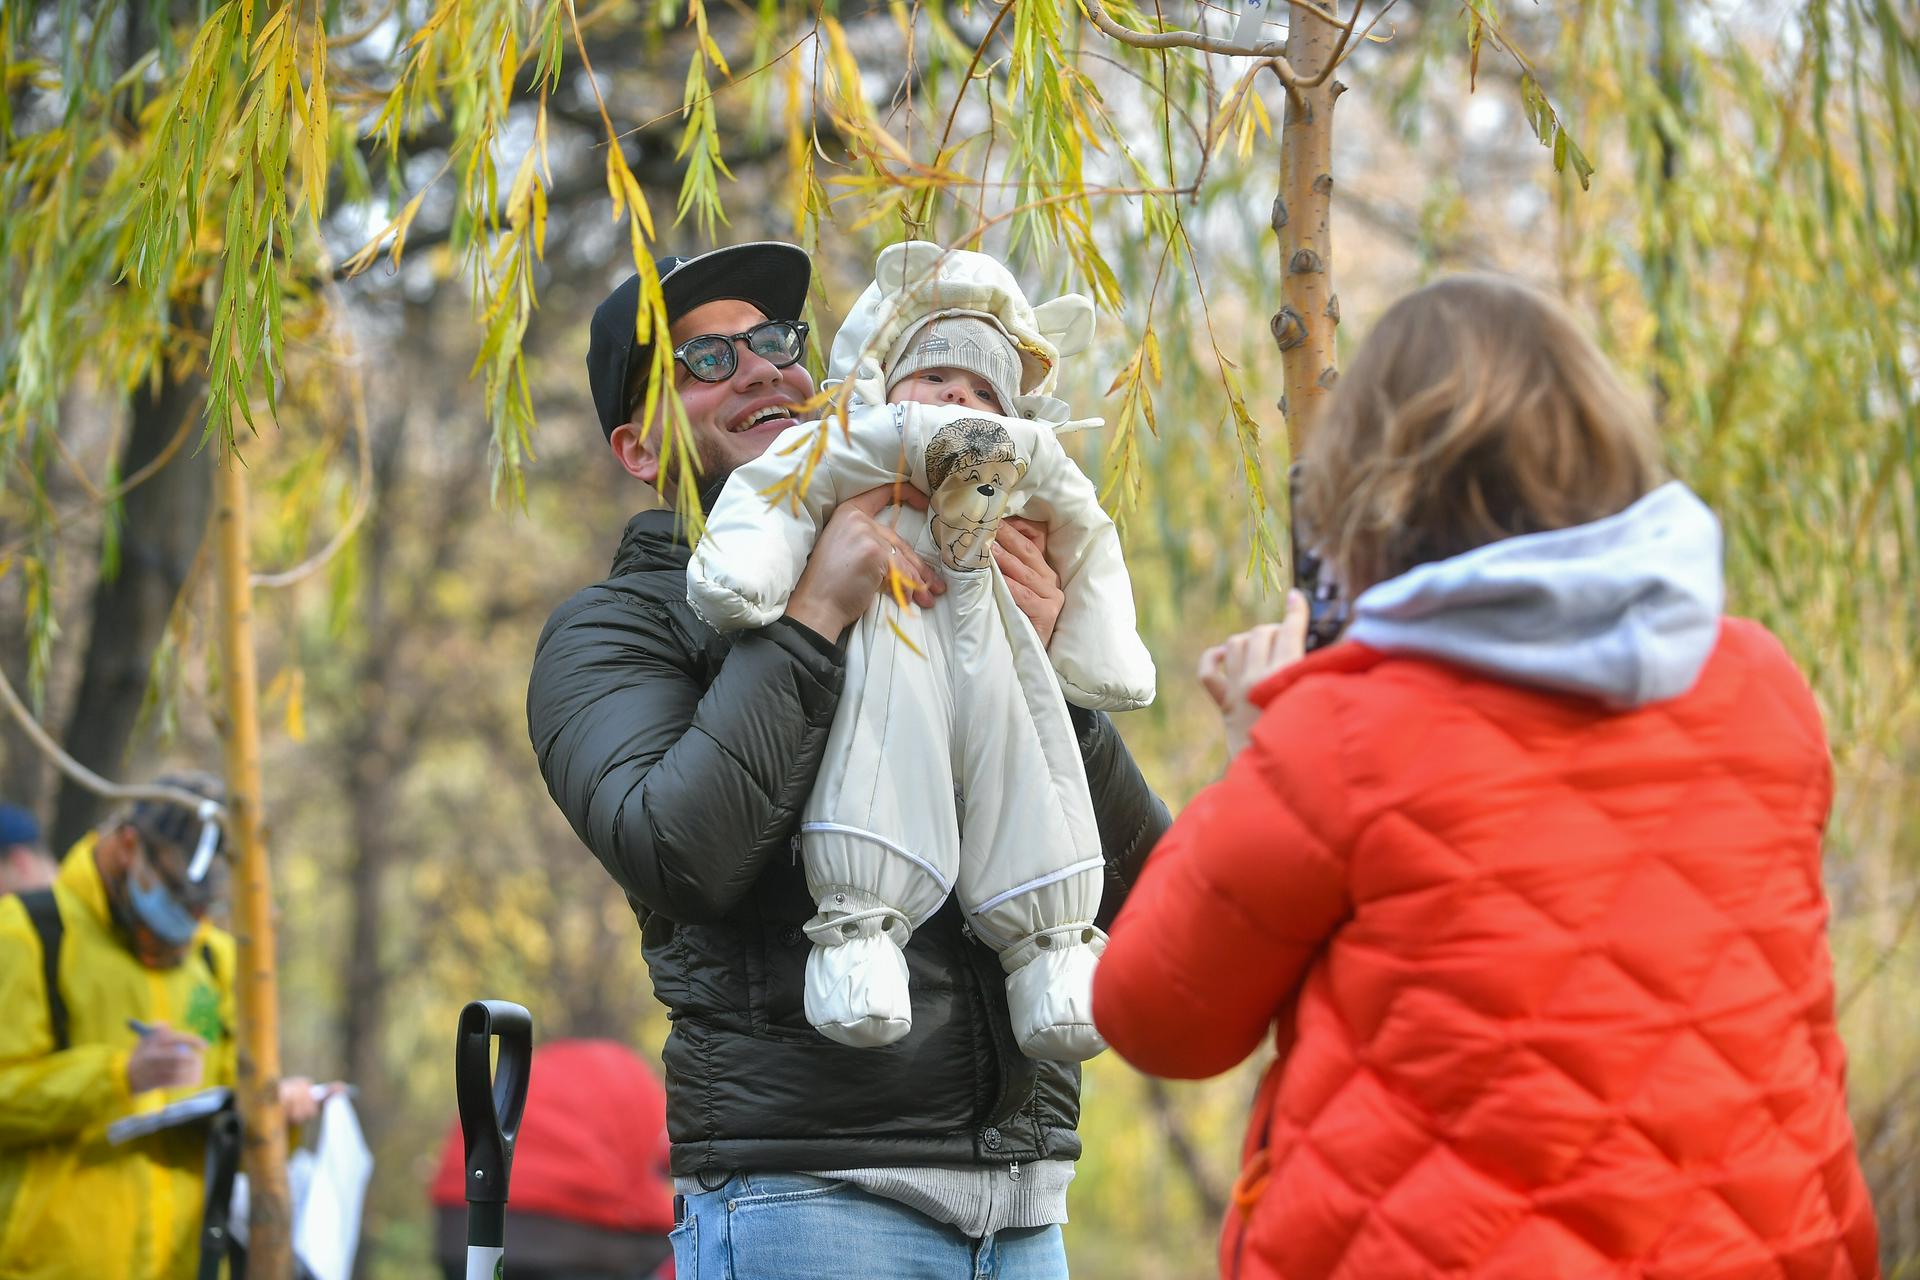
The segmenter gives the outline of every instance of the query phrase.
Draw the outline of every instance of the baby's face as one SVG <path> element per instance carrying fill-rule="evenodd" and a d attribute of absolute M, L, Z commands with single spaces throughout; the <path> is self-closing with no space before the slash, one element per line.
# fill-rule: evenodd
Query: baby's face
<path fill-rule="evenodd" d="M 988 379 L 966 370 L 945 366 L 938 366 L 919 371 L 900 381 L 888 394 L 887 403 L 911 402 L 954 405 L 1002 415 L 1010 413 Z"/>

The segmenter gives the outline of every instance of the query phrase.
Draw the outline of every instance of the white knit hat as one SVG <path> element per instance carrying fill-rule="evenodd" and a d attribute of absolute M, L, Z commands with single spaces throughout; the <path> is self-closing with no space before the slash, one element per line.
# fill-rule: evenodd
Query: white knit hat
<path fill-rule="evenodd" d="M 994 322 L 971 316 L 944 316 L 924 324 L 912 335 L 886 375 L 886 390 L 890 393 L 898 383 L 923 370 L 938 367 L 950 367 L 965 370 L 988 380 L 999 397 L 1001 414 L 1017 417 L 1016 400 L 1021 392 L 1021 363 L 1012 339 Z"/>

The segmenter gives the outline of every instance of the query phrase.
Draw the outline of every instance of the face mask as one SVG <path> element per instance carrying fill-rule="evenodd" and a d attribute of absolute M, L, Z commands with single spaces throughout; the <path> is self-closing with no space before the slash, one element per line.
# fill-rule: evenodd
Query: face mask
<path fill-rule="evenodd" d="M 131 907 L 139 922 L 165 944 L 174 947 L 183 947 L 190 941 L 200 922 L 175 900 L 165 887 L 160 885 L 144 886 L 131 876 L 127 885 Z"/>

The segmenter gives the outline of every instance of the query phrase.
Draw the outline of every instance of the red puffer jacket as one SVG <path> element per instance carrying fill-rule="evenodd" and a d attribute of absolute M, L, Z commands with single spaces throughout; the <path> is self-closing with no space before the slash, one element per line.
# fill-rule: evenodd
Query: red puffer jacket
<path fill-rule="evenodd" d="M 1565 1277 L 1875 1277 L 1875 1230 L 1847 1116 L 1818 862 L 1832 784 L 1822 725 L 1806 686 L 1776 641 L 1755 623 L 1728 619 L 1690 691 L 1627 711 L 1349 642 L 1309 656 L 1255 691 L 1265 709 L 1248 750 L 1177 819 L 1130 896 L 1095 978 L 1096 1022 L 1112 1046 L 1143 1070 L 1171 1077 L 1209 1077 L 1245 1059 L 1273 1024 L 1280 1055 L 1261 1084 L 1220 1257 L 1225 1276 L 1242 1278 Z"/>

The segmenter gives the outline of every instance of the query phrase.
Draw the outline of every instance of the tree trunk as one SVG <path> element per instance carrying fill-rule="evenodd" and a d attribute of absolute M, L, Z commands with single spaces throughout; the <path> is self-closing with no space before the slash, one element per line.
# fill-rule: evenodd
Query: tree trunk
<path fill-rule="evenodd" d="M 42 802 L 51 771 L 50 762 L 26 734 L 10 718 L 0 717 L 0 799 L 40 816 L 45 811 Z M 27 612 L 22 573 L 11 573 L 0 579 L 0 661 L 25 699 L 30 657 L 26 634 Z M 48 849 L 63 851 L 49 841 Z"/>
<path fill-rule="evenodd" d="M 253 645 L 246 473 L 237 454 L 231 452 L 216 469 L 215 522 L 226 723 L 225 730 L 229 835 L 235 842 L 233 919 L 238 946 L 237 987 L 240 1038 L 236 1090 L 244 1131 L 244 1167 L 249 1179 L 249 1275 L 256 1280 L 290 1280 L 292 1272 L 290 1195 L 287 1178 L 287 1133 L 278 1095 L 280 1069 L 272 899 L 263 836 L 257 670 Z"/>
<path fill-rule="evenodd" d="M 1199 1151 L 1195 1147 L 1181 1120 L 1178 1109 L 1163 1080 L 1149 1076 L 1143 1076 L 1149 1102 L 1163 1129 L 1176 1166 L 1184 1173 L 1201 1205 L 1203 1220 L 1215 1223 L 1224 1217 L 1227 1207 L 1227 1197 L 1207 1169 Z"/>
<path fill-rule="evenodd" d="M 1665 117 L 1656 115 L 1651 123 L 1657 143 L 1657 179 L 1654 185 L 1664 199 L 1642 215 L 1646 230 L 1645 256 L 1655 326 L 1653 380 L 1657 405 L 1663 410 L 1671 397 L 1671 380 L 1680 369 L 1681 353 L 1675 318 L 1681 307 L 1682 272 L 1680 254 L 1683 214 L 1671 204 L 1672 189 L 1679 168 L 1682 139 L 1674 135 L 1672 123 L 1685 122 L 1687 110 L 1681 55 L 1680 20 L 1676 0 L 1653 0 L 1650 18 L 1654 30 L 1653 81 L 1669 112 Z"/>
<path fill-rule="evenodd" d="M 118 474 L 130 478 L 171 449 L 172 455 L 153 476 L 125 495 L 119 572 L 100 578 L 94 592 L 87 652 L 63 739 L 63 746 L 82 764 L 110 778 L 120 773 L 147 689 L 151 661 L 201 545 L 212 488 L 212 455 L 194 449 L 190 418 L 205 388 L 198 376 L 181 381 L 164 380 L 156 389 L 143 385 L 132 399 L 130 426 Z M 102 817 L 102 799 L 69 779 L 61 781 L 50 836 L 51 849 L 65 851 Z"/>
<path fill-rule="evenodd" d="M 1330 77 L 1320 85 L 1289 92 L 1282 133 L 1280 192 L 1272 211 L 1272 225 L 1279 236 L 1284 304 L 1271 320 L 1271 330 L 1282 355 L 1286 393 L 1281 405 L 1288 432 L 1291 456 L 1298 456 L 1317 412 L 1337 378 L 1335 337 L 1340 311 L 1331 284 L 1330 224 L 1332 116 L 1334 103 L 1345 87 Z M 1333 24 L 1295 7 L 1290 16 L 1285 58 L 1299 77 L 1312 79 L 1333 55 L 1340 36 Z M 1338 0 L 1328 0 L 1325 13 L 1336 16 L 1342 7 Z"/>
<path fill-rule="evenodd" d="M 403 769 L 397 749 L 406 736 L 396 717 L 401 697 L 395 678 L 399 645 L 389 631 L 388 584 L 402 508 L 395 491 L 402 464 L 409 417 L 403 410 L 378 435 L 371 470 L 375 500 L 359 534 L 363 555 L 363 577 L 358 618 L 363 644 L 352 669 L 356 715 L 346 729 L 339 766 L 352 834 L 346 874 L 350 897 L 348 949 L 342 963 L 347 980 L 339 1034 L 346 1077 L 361 1089 L 360 1111 L 369 1130 L 378 1131 L 387 1106 L 385 1047 L 387 973 L 385 967 L 385 870 L 394 859 L 394 794 Z"/>

